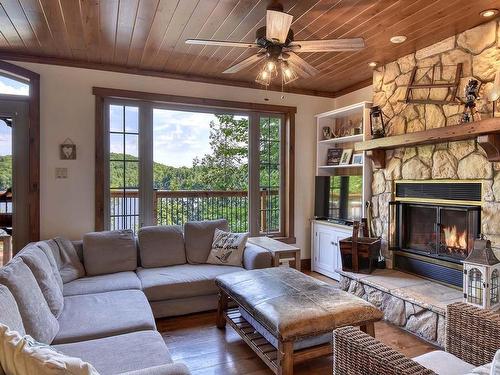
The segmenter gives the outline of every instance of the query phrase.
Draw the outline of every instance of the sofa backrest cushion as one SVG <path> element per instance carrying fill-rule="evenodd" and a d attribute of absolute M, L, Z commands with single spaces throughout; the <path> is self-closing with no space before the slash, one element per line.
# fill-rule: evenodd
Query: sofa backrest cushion
<path fill-rule="evenodd" d="M 45 343 L 51 343 L 59 330 L 59 325 L 57 320 L 51 311 L 41 291 L 35 278 L 27 265 L 23 262 L 22 258 L 16 256 L 6 265 L 0 269 L 0 284 L 7 286 L 17 302 L 20 314 L 27 334 L 32 336 L 36 340 Z"/>
<path fill-rule="evenodd" d="M 67 374 L 78 375 L 99 375 L 97 371 L 92 365 L 83 361 L 79 358 L 71 357 L 57 351 L 48 345 L 37 342 L 30 336 L 23 336 L 16 332 L 9 329 L 10 327 L 0 324 L 0 360 L 6 373 L 11 374 L 32 374 L 55 375 Z"/>
<path fill-rule="evenodd" d="M 204 221 L 194 221 L 185 223 L 184 228 L 184 236 L 187 261 L 191 264 L 205 264 L 211 250 L 215 229 L 219 229 L 225 231 L 229 230 L 228 222 L 224 219 L 218 219 L 220 220 Z"/>
<path fill-rule="evenodd" d="M 48 241 L 41 241 L 34 244 L 38 249 L 45 254 L 50 264 L 52 273 L 62 293 L 63 290 L 63 281 L 60 274 L 58 264 L 54 255 L 55 252 L 57 252 L 57 256 L 59 259 L 59 251 L 57 247 L 54 242 L 54 249 L 49 245 Z"/>
<path fill-rule="evenodd" d="M 84 264 L 87 275 L 92 276 L 127 271 L 134 271 L 137 267 L 137 251 L 135 238 L 132 230 L 119 230 L 113 231 L 94 232 L 85 234 L 83 238 L 83 246 Z"/>
<path fill-rule="evenodd" d="M 36 280 L 51 311 L 57 319 L 59 317 L 63 309 L 64 303 L 63 294 L 54 275 L 49 261 L 45 253 L 39 248 L 39 247 L 31 245 L 23 249 L 18 255 L 30 269 Z"/>
<path fill-rule="evenodd" d="M 7 326 L 12 330 L 19 332 L 21 335 L 25 335 L 26 333 L 18 307 L 17 303 L 14 298 L 12 294 L 6 286 L 0 284 L 0 324 L 3 324 Z"/>
<path fill-rule="evenodd" d="M 140 256 L 142 267 L 147 268 L 161 267 L 182 264 L 186 264 L 186 257 L 182 229 L 178 226 L 158 226 L 142 227 L 138 233 L 138 243 Z"/>

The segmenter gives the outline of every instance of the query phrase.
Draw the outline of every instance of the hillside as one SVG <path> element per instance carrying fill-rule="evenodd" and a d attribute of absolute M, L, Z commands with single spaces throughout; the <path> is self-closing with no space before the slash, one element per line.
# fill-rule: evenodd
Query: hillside
<path fill-rule="evenodd" d="M 12 156 L 10 155 L 6 155 L 4 156 L 0 156 L 0 191 L 3 191 L 12 186 Z"/>

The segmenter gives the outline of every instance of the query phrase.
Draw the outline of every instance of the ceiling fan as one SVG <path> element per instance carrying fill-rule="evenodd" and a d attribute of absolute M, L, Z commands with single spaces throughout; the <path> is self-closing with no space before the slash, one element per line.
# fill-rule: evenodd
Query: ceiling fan
<path fill-rule="evenodd" d="M 283 6 L 274 0 L 267 8 L 266 17 L 266 25 L 257 30 L 255 42 L 244 42 L 196 39 L 186 39 L 186 43 L 191 44 L 227 47 L 256 48 L 260 49 L 257 53 L 226 69 L 223 73 L 229 74 L 238 72 L 262 61 L 265 61 L 255 80 L 265 86 L 270 85 L 272 79 L 278 75 L 278 68 L 281 72 L 282 84 L 287 84 L 301 77 L 305 78 L 314 76 L 320 72 L 296 54 L 298 53 L 316 52 L 356 51 L 365 47 L 364 39 L 360 38 L 324 40 L 317 40 L 295 41 L 293 31 L 290 27 L 292 23 L 293 16 L 283 12 Z"/>

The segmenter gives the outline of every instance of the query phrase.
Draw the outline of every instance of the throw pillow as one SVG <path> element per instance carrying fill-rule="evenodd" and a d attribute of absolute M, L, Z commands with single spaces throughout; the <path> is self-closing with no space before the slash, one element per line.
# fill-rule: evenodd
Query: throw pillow
<path fill-rule="evenodd" d="M 162 267 L 187 263 L 186 259 L 183 234 L 181 227 L 174 225 L 168 226 L 152 226 L 140 228 L 138 234 L 138 241 L 140 257 L 142 267 L 147 268 Z"/>
<path fill-rule="evenodd" d="M 37 341 L 48 343 L 52 342 L 59 330 L 59 324 L 49 307 L 35 278 L 29 268 L 20 257 L 14 257 L 9 263 L 0 269 L 0 284 L 5 285 L 10 291 L 16 300 L 26 333 L 30 335 Z"/>
<path fill-rule="evenodd" d="M 218 219 L 220 220 L 186 222 L 184 226 L 184 232 L 186 255 L 188 263 L 193 264 L 201 264 L 206 263 L 207 258 L 211 250 L 211 246 L 214 238 L 215 229 L 229 231 L 228 221 L 224 219 Z"/>
<path fill-rule="evenodd" d="M 58 284 L 59 288 L 63 291 L 63 281 L 60 274 L 59 269 L 59 265 L 60 259 L 59 250 L 57 245 L 52 239 L 47 241 L 41 241 L 35 244 L 47 257 L 51 266 L 52 272 Z"/>
<path fill-rule="evenodd" d="M 45 375 L 64 375 L 68 374 L 77 375 L 99 375 L 95 368 L 90 364 L 85 362 L 78 358 L 64 355 L 48 345 L 37 342 L 31 336 L 21 336 L 18 332 L 9 330 L 7 326 L 0 324 L 0 363 L 6 373 L 10 375 L 44 374 Z"/>
<path fill-rule="evenodd" d="M 213 264 L 222 265 L 241 266 L 242 264 L 243 254 L 248 237 L 248 233 L 232 233 L 223 231 L 219 229 L 215 229 L 214 237 L 211 250 L 206 263 Z"/>
<path fill-rule="evenodd" d="M 54 275 L 49 261 L 46 255 L 39 247 L 33 246 L 28 246 L 22 250 L 19 254 L 25 264 L 28 266 L 35 277 L 40 288 L 50 309 L 56 318 L 58 318 L 63 310 L 64 302 L 63 295 Z"/>
<path fill-rule="evenodd" d="M 114 231 L 108 231 L 88 233 L 83 236 L 83 251 L 85 268 L 87 275 L 91 276 L 128 271 L 135 271 L 137 267 L 137 253 L 136 242 L 133 231 L 129 230 L 118 230 Z"/>

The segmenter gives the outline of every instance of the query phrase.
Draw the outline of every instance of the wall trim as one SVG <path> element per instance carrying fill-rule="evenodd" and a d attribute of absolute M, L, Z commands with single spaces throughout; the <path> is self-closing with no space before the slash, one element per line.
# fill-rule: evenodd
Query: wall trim
<path fill-rule="evenodd" d="M 29 147 L 28 200 L 28 226 L 29 240 L 33 242 L 40 240 L 40 78 L 39 74 L 25 68 L 0 60 L 0 71 L 4 71 L 29 80 L 30 88 L 30 92 L 29 97 L 15 96 L 15 100 L 24 100 L 28 101 L 29 107 Z"/>

